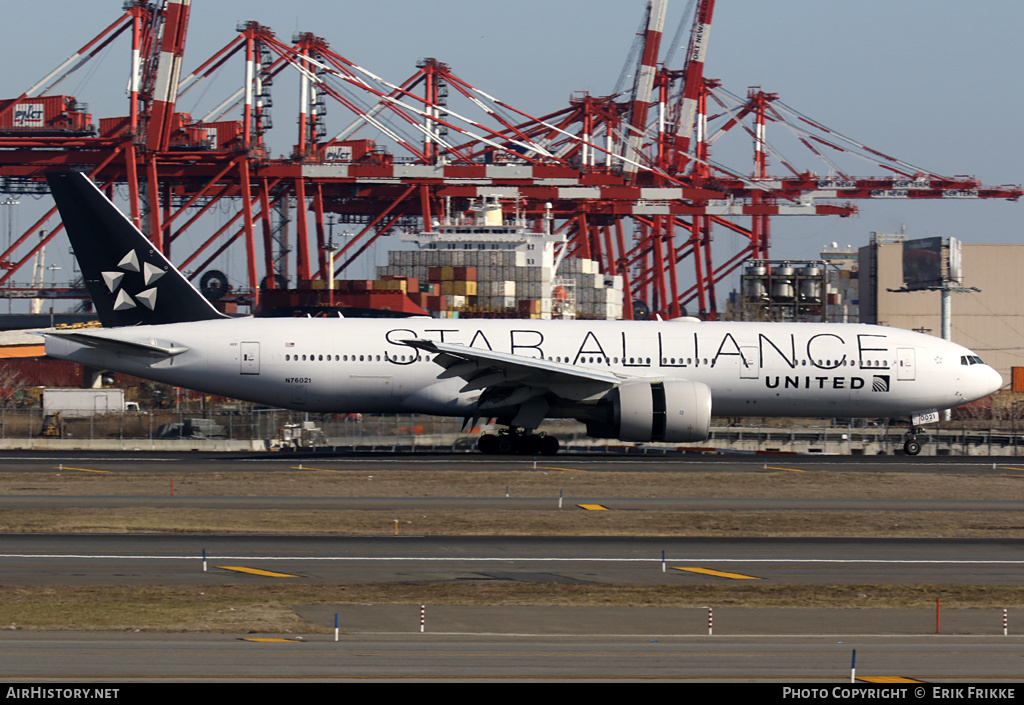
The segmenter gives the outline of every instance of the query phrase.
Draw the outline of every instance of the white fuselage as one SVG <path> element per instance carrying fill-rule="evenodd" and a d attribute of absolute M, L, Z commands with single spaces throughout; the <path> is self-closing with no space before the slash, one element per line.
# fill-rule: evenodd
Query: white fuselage
<path fill-rule="evenodd" d="M 476 319 L 451 320 L 441 319 L 249 318 L 95 330 L 96 334 L 110 339 L 189 349 L 168 358 L 109 351 L 59 337 L 47 336 L 46 355 L 206 392 L 285 408 L 324 412 L 394 412 L 471 416 L 480 391 L 461 392 L 464 379 L 437 379 L 443 369 L 403 340 L 424 339 L 557 362 L 638 379 L 683 379 L 708 384 L 716 416 L 897 416 L 945 409 L 989 395 L 1003 384 L 999 375 L 961 346 L 927 335 L 893 328 L 855 324 L 750 323 L 675 321 L 563 321 Z"/>

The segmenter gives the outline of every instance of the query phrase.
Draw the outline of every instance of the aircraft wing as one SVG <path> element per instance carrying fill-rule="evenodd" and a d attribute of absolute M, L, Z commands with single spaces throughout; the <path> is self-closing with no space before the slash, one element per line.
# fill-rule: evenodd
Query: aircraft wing
<path fill-rule="evenodd" d="M 95 333 L 88 333 L 80 331 L 38 331 L 40 335 L 69 340 L 96 348 L 101 348 L 110 352 L 131 355 L 141 355 L 153 357 L 172 357 L 188 351 L 188 347 L 152 340 L 144 342 L 111 337 Z"/>
<path fill-rule="evenodd" d="M 463 392 L 491 389 L 522 390 L 515 396 L 527 398 L 533 396 L 528 390 L 549 392 L 566 399 L 578 401 L 606 392 L 629 378 L 611 372 L 578 367 L 565 363 L 465 346 L 419 339 L 402 341 L 413 347 L 433 355 L 433 362 L 444 368 L 438 379 L 460 378 L 466 381 Z M 511 403 L 506 396 L 504 403 Z"/>

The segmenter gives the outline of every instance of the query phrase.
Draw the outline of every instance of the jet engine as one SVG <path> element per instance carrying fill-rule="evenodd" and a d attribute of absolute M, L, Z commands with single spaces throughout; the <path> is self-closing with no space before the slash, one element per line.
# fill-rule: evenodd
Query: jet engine
<path fill-rule="evenodd" d="M 700 441 L 708 438 L 711 416 L 711 395 L 709 387 L 701 383 L 681 380 L 649 381 L 630 382 L 617 387 L 617 398 L 611 399 L 610 416 L 605 423 L 588 423 L 588 434 L 597 437 L 610 437 L 632 442 L 685 442 Z"/>

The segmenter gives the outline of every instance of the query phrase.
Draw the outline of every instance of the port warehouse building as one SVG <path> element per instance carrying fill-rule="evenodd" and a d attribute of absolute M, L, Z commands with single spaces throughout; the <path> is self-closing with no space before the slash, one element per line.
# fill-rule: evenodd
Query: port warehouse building
<path fill-rule="evenodd" d="M 981 292 L 952 293 L 951 340 L 969 348 L 1002 374 L 1006 385 L 1012 382 L 1015 367 L 1024 372 L 1024 278 L 1024 245 L 1008 244 L 962 244 L 963 287 L 977 287 Z M 903 287 L 902 242 L 873 241 L 859 250 L 859 321 L 919 331 L 941 336 L 941 293 L 937 291 L 897 292 Z"/>

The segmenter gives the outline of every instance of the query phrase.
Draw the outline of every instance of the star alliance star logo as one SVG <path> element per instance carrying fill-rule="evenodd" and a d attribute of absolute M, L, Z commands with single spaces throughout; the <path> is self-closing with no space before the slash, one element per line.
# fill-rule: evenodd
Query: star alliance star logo
<path fill-rule="evenodd" d="M 150 286 L 167 272 L 147 262 L 140 263 L 136 250 L 130 250 L 118 264 L 118 268 L 124 271 L 105 271 L 101 272 L 104 282 L 111 293 L 116 294 L 113 308 L 116 312 L 135 308 L 139 303 L 151 310 L 155 310 L 157 295 L 157 288 L 153 287 L 136 294 L 134 298 L 120 287 L 126 272 L 142 273 L 145 286 Z"/>

